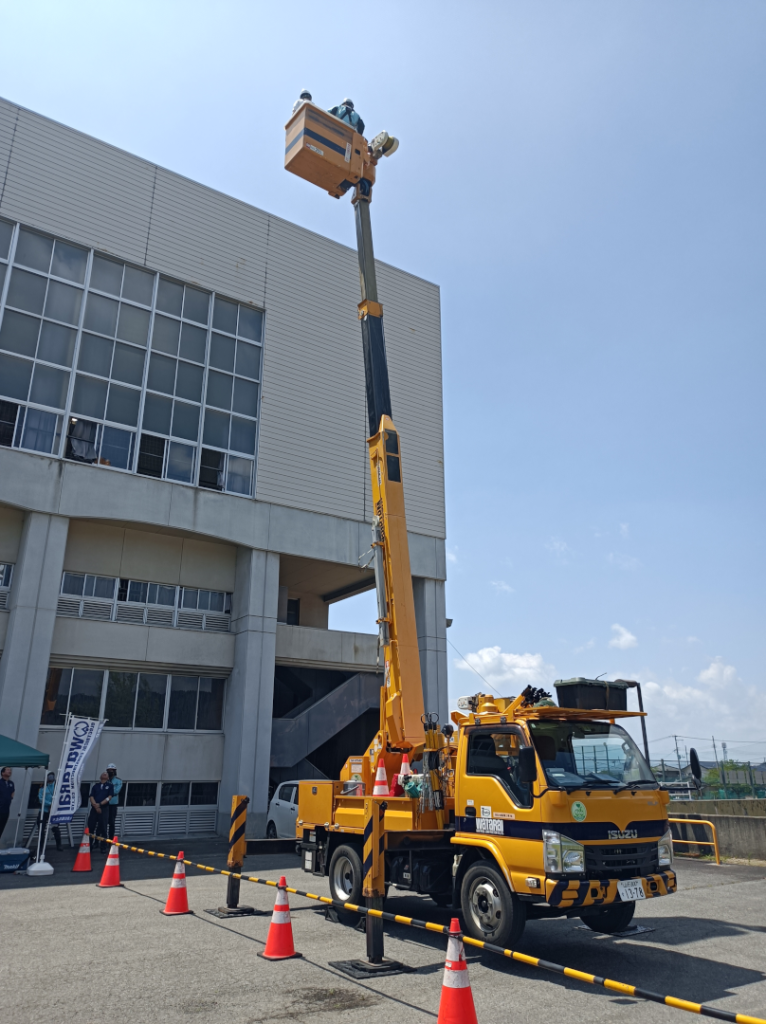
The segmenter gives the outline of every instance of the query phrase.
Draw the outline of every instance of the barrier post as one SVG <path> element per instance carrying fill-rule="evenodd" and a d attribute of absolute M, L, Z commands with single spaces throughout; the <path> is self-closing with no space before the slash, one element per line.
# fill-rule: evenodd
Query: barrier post
<path fill-rule="evenodd" d="M 363 894 L 367 908 L 382 911 L 385 888 L 384 834 L 383 821 L 387 805 L 385 801 L 371 797 L 365 800 L 365 820 L 363 860 L 364 880 Z M 378 965 L 382 963 L 384 958 L 384 940 L 383 919 L 376 916 L 368 916 L 366 922 L 366 949 L 369 963 Z"/>
<path fill-rule="evenodd" d="M 227 867 L 230 872 L 241 873 L 247 845 L 245 837 L 247 809 L 249 798 L 244 795 L 234 795 L 232 798 Z M 248 906 L 239 906 L 240 888 L 240 878 L 229 873 L 227 884 L 226 906 L 218 907 L 218 913 L 227 917 L 255 915 L 255 908 Z"/>
<path fill-rule="evenodd" d="M 367 797 L 364 802 L 363 893 L 365 904 L 365 928 L 367 960 L 336 961 L 331 965 L 353 978 L 360 979 L 398 974 L 413 970 L 398 961 L 384 959 L 384 920 L 389 916 L 383 910 L 385 891 L 385 833 L 384 820 L 388 802 L 379 797 Z"/>

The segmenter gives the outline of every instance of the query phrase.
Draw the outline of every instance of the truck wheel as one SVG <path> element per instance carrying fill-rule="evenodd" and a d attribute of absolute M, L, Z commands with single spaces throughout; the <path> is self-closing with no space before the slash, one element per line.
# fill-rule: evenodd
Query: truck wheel
<path fill-rule="evenodd" d="M 514 945 L 522 935 L 526 921 L 526 907 L 509 888 L 499 869 L 489 862 L 481 860 L 470 866 L 464 875 L 461 888 L 461 904 L 467 932 L 474 938 L 505 947 Z"/>
<path fill-rule="evenodd" d="M 602 908 L 597 912 L 582 917 L 583 922 L 592 930 L 599 933 L 612 934 L 624 931 L 630 926 L 635 910 L 635 901 L 619 903 Z"/>
<path fill-rule="evenodd" d="M 363 880 L 363 866 L 358 850 L 352 845 L 342 845 L 335 850 L 332 856 L 329 867 L 329 879 L 331 896 L 336 901 L 352 903 L 359 906 L 362 902 Z"/>

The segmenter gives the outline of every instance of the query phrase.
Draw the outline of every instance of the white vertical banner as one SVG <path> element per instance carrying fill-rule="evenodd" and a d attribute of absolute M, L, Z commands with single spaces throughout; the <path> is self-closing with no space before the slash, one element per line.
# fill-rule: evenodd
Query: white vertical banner
<path fill-rule="evenodd" d="M 50 825 L 69 824 L 75 812 L 80 806 L 80 781 L 85 762 L 99 737 L 105 720 L 71 716 L 66 731 L 60 769 L 56 783 L 49 820 Z"/>

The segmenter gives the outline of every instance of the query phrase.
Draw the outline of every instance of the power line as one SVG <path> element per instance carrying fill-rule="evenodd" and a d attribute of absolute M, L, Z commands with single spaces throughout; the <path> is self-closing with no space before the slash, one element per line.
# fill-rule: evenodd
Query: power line
<path fill-rule="evenodd" d="M 465 664 L 480 678 L 485 682 L 488 687 L 490 687 L 497 696 L 502 696 L 483 676 L 468 662 L 466 658 L 447 637 L 448 643 L 459 655 Z"/>

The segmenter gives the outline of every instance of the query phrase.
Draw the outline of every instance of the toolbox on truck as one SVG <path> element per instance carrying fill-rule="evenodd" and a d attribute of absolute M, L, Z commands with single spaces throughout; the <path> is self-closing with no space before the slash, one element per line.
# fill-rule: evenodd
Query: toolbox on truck
<path fill-rule="evenodd" d="M 628 683 L 621 681 L 591 680 L 582 677 L 577 677 L 565 680 L 556 680 L 554 684 L 556 689 L 559 707 L 586 710 L 593 709 L 627 711 L 627 697 Z"/>

